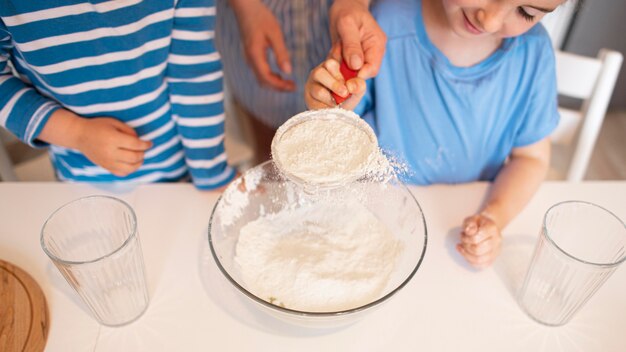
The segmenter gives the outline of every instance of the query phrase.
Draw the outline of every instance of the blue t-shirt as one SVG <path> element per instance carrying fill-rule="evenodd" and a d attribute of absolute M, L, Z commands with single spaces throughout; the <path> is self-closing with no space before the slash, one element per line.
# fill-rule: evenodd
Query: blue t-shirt
<path fill-rule="evenodd" d="M 480 180 L 493 180 L 502 167 L 513 148 L 530 145 L 549 135 L 558 123 L 557 98 L 554 55 L 550 40 L 544 28 L 539 24 L 519 37 L 505 39 L 498 50 L 481 62 L 471 67 L 455 67 L 429 40 L 422 21 L 421 1 L 409 0 L 389 0 L 376 4 L 372 11 L 388 38 L 387 49 L 379 74 L 368 82 L 368 91 L 356 110 L 375 130 L 382 148 L 407 164 L 410 170 L 405 180 L 412 184 L 459 183 Z"/>

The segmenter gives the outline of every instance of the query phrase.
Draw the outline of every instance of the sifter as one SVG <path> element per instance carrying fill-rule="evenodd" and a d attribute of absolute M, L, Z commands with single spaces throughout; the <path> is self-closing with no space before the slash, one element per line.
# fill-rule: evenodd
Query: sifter
<path fill-rule="evenodd" d="M 272 159 L 280 171 L 290 180 L 307 188 L 327 189 L 339 187 L 353 182 L 367 174 L 372 164 L 380 154 L 376 135 L 370 126 L 354 112 L 339 108 L 325 109 L 306 111 L 292 117 L 279 127 L 273 139 L 271 146 Z M 302 132 L 306 130 L 310 132 L 327 131 L 326 135 L 312 133 L 306 134 Z M 357 140 L 361 143 L 343 143 L 343 137 L 347 136 L 346 142 Z M 338 145 L 338 148 L 331 149 L 329 145 Z"/>

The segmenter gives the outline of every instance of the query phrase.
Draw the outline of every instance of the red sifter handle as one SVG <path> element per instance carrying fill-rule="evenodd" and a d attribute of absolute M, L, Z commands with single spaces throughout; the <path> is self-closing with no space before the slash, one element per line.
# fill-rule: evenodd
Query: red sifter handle
<path fill-rule="evenodd" d="M 345 81 L 347 81 L 357 76 L 358 72 L 359 71 L 353 70 L 347 66 L 346 61 L 342 61 L 340 65 L 340 71 Z M 331 94 L 337 104 L 340 104 L 347 99 L 350 95 L 346 96 L 345 98 L 338 95 L 331 91 Z"/>

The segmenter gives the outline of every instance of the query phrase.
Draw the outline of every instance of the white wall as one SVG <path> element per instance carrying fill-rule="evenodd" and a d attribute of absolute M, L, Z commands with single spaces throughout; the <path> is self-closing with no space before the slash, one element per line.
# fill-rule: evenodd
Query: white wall
<path fill-rule="evenodd" d="M 564 50 L 584 55 L 595 56 L 601 48 L 608 48 L 619 51 L 626 56 L 626 0 L 582 0 L 583 2 L 580 10 L 575 19 L 572 31 L 568 39 L 565 44 Z M 621 70 L 615 89 L 611 103 L 611 108 L 617 109 L 626 110 L 626 64 L 623 64 Z"/>
<path fill-rule="evenodd" d="M 560 49 L 567 34 L 576 6 L 576 1 L 568 1 L 553 12 L 546 15 L 541 21 L 543 25 L 549 33 L 555 48 Z"/>

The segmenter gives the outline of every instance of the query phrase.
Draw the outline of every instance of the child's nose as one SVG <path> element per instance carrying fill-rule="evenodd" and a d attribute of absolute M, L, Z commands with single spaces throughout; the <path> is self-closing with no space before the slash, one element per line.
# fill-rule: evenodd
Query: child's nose
<path fill-rule="evenodd" d="M 494 3 L 479 10 L 477 14 L 477 18 L 484 31 L 488 33 L 496 33 L 502 28 L 504 24 L 504 20 L 507 14 L 505 7 L 497 3 Z"/>

